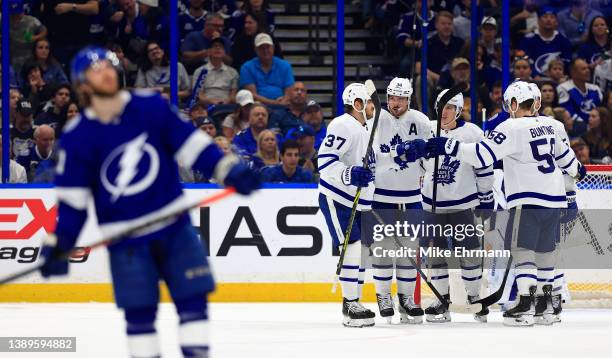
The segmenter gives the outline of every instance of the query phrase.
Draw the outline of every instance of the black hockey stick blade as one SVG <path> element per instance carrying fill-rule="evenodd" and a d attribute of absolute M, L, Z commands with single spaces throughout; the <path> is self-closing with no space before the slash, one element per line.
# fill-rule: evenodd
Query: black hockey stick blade
<path fill-rule="evenodd" d="M 513 257 L 514 256 L 510 255 L 504 274 L 501 284 L 497 291 L 486 297 L 477 301 L 473 302 L 474 306 L 479 304 L 484 308 L 490 306 L 498 302 L 501 298 L 503 294 L 506 284 L 510 269 L 512 265 Z"/>

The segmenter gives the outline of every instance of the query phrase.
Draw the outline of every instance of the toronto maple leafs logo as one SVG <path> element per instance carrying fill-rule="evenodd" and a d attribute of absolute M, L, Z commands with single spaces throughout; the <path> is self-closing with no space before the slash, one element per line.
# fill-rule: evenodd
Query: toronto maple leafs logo
<path fill-rule="evenodd" d="M 451 159 L 451 157 L 445 154 L 442 164 L 438 170 L 438 183 L 444 185 L 448 184 L 449 185 L 455 182 L 456 173 L 460 165 L 460 161 Z"/>
<path fill-rule="evenodd" d="M 393 147 L 398 145 L 402 143 L 403 141 L 400 135 L 399 134 L 395 134 L 392 138 L 389 144 L 381 144 L 380 147 L 380 151 L 383 153 L 389 153 Z M 398 168 L 394 168 L 395 171 L 403 170 L 407 168 L 408 168 L 408 162 L 404 161 L 402 161 L 399 157 L 395 157 L 394 159 L 395 163 L 400 167 Z"/>

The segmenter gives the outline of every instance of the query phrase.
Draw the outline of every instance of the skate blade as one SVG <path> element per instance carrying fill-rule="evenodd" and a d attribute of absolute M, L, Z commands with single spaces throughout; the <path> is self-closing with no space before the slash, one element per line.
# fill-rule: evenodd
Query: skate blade
<path fill-rule="evenodd" d="M 364 323 L 363 327 L 370 327 L 375 326 L 375 319 L 373 318 L 369 318 L 367 319 L 363 319 Z"/>
<path fill-rule="evenodd" d="M 561 322 L 561 317 L 558 315 L 553 315 L 553 322 L 556 323 L 561 323 L 562 321 Z"/>
<path fill-rule="evenodd" d="M 527 316 L 515 317 L 504 317 L 504 319 L 503 324 L 507 326 L 533 326 L 534 324 L 534 318 L 531 314 Z"/>
<path fill-rule="evenodd" d="M 363 328 L 364 326 L 364 319 L 352 319 L 348 317 L 344 317 L 342 323 L 344 327 L 355 328 Z"/>
<path fill-rule="evenodd" d="M 554 318 L 551 316 L 553 315 L 545 315 L 541 316 L 535 316 L 534 319 L 534 323 L 538 325 L 544 325 L 548 326 L 553 325 L 554 321 Z"/>
<path fill-rule="evenodd" d="M 488 321 L 487 315 L 477 316 L 479 315 L 474 315 L 475 322 L 476 321 L 482 323 L 487 323 Z"/>
<path fill-rule="evenodd" d="M 446 323 L 451 322 L 451 318 L 450 315 L 426 315 L 426 321 L 432 323 Z"/>
<path fill-rule="evenodd" d="M 423 317 L 421 316 L 409 316 L 406 314 L 401 314 L 400 317 L 400 323 L 403 324 L 422 324 L 423 322 Z"/>
<path fill-rule="evenodd" d="M 455 304 L 451 303 L 449 306 L 448 310 L 451 312 L 458 313 L 469 313 L 474 314 L 479 312 L 483 310 L 482 304 L 478 303 L 479 304 Z"/>

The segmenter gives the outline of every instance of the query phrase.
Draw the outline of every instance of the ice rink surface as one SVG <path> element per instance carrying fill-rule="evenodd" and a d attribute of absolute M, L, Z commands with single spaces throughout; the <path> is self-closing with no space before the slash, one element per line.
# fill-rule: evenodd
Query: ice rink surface
<path fill-rule="evenodd" d="M 563 312 L 563 322 L 552 327 L 506 327 L 502 325 L 501 313 L 497 311 L 491 313 L 487 324 L 476 323 L 469 315 L 453 314 L 453 322 L 449 324 L 390 325 L 377 316 L 376 326 L 371 328 L 344 328 L 341 324 L 340 304 L 320 303 L 297 304 L 293 303 L 217 303 L 210 306 L 212 325 L 212 358 L 274 357 L 291 358 L 303 358 L 345 357 L 349 358 L 406 357 L 486 357 L 490 358 L 545 357 L 606 357 L 611 353 L 612 310 L 592 309 L 569 309 Z M 64 357 L 69 358 L 128 357 L 124 332 L 125 327 L 121 312 L 111 304 L 86 303 L 82 304 L 0 304 L 0 336 L 77 336 L 77 353 L 0 353 L 0 357 L 20 358 L 31 357 Z M 160 333 L 163 358 L 180 357 L 177 342 L 177 319 L 172 304 L 161 304 L 158 316 L 157 328 Z M 375 304 L 366 304 L 370 309 L 376 309 Z"/>

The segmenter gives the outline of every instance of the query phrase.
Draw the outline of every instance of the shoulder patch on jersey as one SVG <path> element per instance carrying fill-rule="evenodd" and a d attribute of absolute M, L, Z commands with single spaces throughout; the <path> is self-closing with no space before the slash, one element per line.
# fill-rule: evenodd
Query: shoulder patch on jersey
<path fill-rule="evenodd" d="M 81 121 L 82 117 L 81 114 L 77 114 L 77 116 L 76 116 L 63 127 L 62 131 L 63 133 L 67 133 L 75 129 Z"/>

